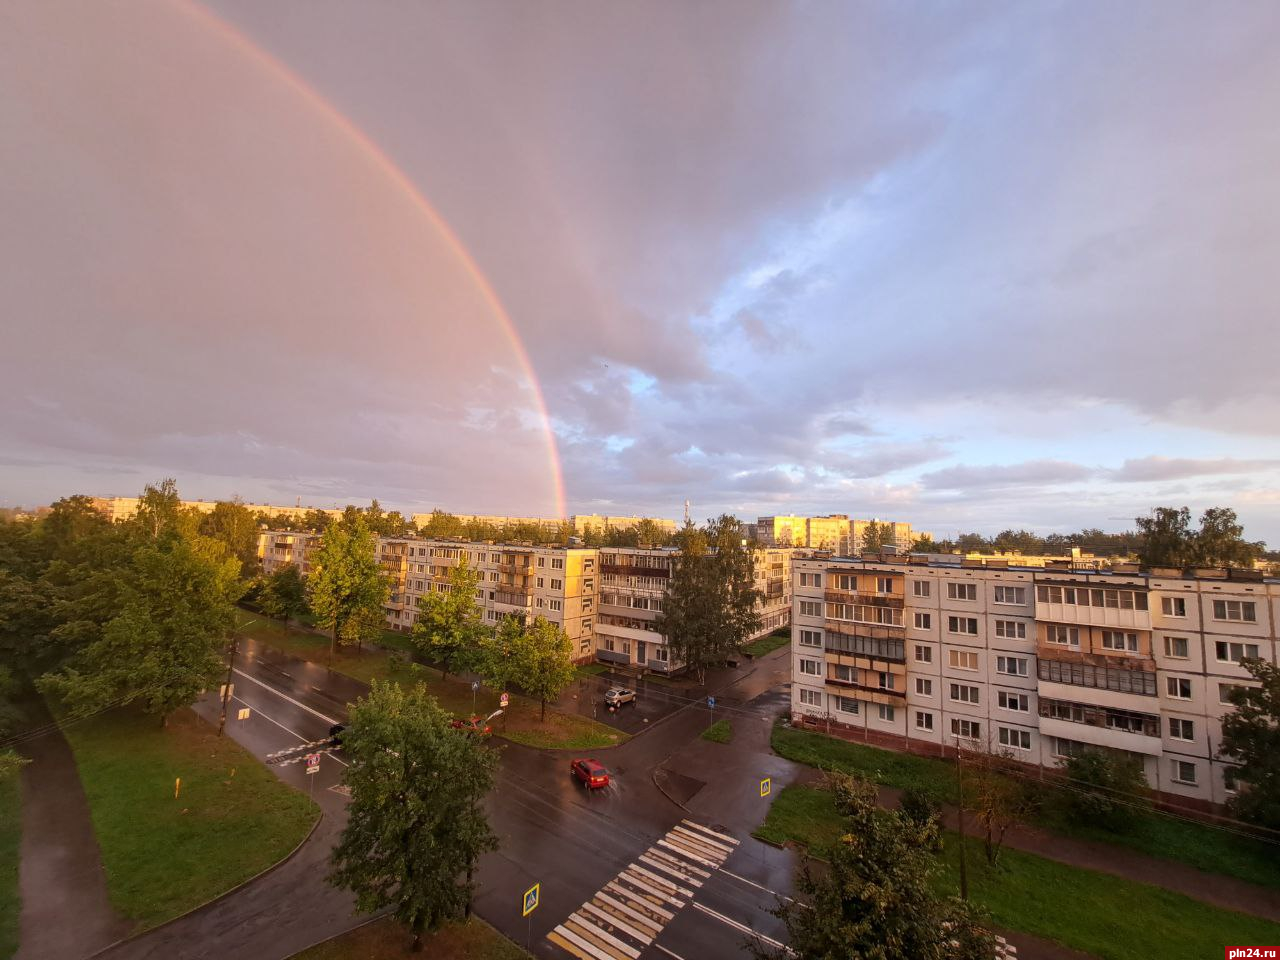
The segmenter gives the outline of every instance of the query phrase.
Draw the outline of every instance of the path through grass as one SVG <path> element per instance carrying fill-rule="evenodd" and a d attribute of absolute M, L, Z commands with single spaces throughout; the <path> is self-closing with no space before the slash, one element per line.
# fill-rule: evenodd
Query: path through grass
<path fill-rule="evenodd" d="M 230 737 L 217 738 L 216 730 L 187 709 L 175 713 L 163 730 L 155 718 L 127 709 L 68 726 L 65 732 L 73 750 L 101 851 L 109 893 L 113 906 L 142 931 L 188 911 L 249 878 L 283 858 L 307 835 L 319 813 L 307 796 L 283 783 Z M 175 778 L 183 780 L 179 794 L 175 799 Z"/>

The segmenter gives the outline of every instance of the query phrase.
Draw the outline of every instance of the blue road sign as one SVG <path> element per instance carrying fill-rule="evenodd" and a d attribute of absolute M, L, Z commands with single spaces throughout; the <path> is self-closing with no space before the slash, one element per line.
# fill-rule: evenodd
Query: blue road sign
<path fill-rule="evenodd" d="M 531 888 L 524 893 L 523 902 L 523 911 L 522 916 L 528 917 L 537 907 L 539 903 L 540 887 L 540 883 L 535 883 Z"/>
<path fill-rule="evenodd" d="M 715 704 L 715 700 L 714 696 L 707 697 L 707 704 L 710 708 L 714 708 Z"/>

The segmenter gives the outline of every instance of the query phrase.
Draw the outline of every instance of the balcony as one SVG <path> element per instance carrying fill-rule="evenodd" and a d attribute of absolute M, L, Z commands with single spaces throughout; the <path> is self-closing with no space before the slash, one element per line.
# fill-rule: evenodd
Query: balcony
<path fill-rule="evenodd" d="M 833 634 L 829 631 L 824 649 L 827 653 L 866 657 L 892 663 L 905 664 L 905 644 L 902 639 L 891 637 L 878 637 L 866 635 Z"/>
<path fill-rule="evenodd" d="M 1109 666 L 1037 658 L 1037 671 L 1042 696 L 1051 695 L 1045 684 L 1051 684 L 1109 692 L 1113 694 L 1134 695 L 1154 698 L 1157 694 L 1155 672 L 1137 669 L 1123 669 Z M 1089 702 L 1101 705 L 1109 705 L 1109 698 L 1100 699 L 1090 698 Z M 1058 695 L 1053 698 L 1071 700 L 1076 698 Z"/>
<path fill-rule="evenodd" d="M 1039 716 L 1044 719 L 1052 719 L 1079 725 L 1095 727 L 1160 739 L 1160 717 L 1151 714 L 1120 710 L 1082 703 L 1041 698 L 1039 702 Z"/>
<path fill-rule="evenodd" d="M 1081 742 L 1104 748 L 1115 749 L 1150 756 L 1159 756 L 1162 752 L 1162 742 L 1159 737 L 1103 727 L 1098 727 L 1055 718 L 1040 718 L 1039 732 L 1043 735 Z"/>
<path fill-rule="evenodd" d="M 498 570 L 504 573 L 528 577 L 534 574 L 534 565 L 530 562 L 522 562 L 516 563 L 502 562 L 497 565 Z"/>
<path fill-rule="evenodd" d="M 842 690 L 855 690 L 866 693 L 887 698 L 882 700 L 871 700 L 877 703 L 890 703 L 905 700 L 907 694 L 905 690 L 888 689 L 876 686 L 859 683 L 855 681 L 846 681 L 829 676 L 825 678 L 825 682 L 828 687 L 835 687 Z"/>
<path fill-rule="evenodd" d="M 906 630 L 904 626 L 888 624 L 875 624 L 857 621 L 836 620 L 828 618 L 823 621 L 826 632 L 851 637 L 859 637 L 879 639 L 905 640 Z"/>
<path fill-rule="evenodd" d="M 1108 653 L 1086 652 L 1077 647 L 1065 644 L 1047 643 L 1041 640 L 1037 645 L 1036 653 L 1039 660 L 1088 665 L 1102 668 L 1154 672 L 1157 667 L 1154 659 L 1124 652 Z"/>
<path fill-rule="evenodd" d="M 824 597 L 827 602 L 902 609 L 905 602 L 903 597 L 899 596 L 870 593 L 859 593 L 835 590 L 824 590 Z"/>
<path fill-rule="evenodd" d="M 514 606 L 527 607 L 531 598 L 531 593 L 521 592 L 494 591 L 494 602 Z"/>

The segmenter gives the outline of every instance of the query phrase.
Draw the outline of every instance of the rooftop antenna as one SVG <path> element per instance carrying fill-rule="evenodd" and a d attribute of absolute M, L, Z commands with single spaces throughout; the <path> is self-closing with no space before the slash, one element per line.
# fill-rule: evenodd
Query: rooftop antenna
<path fill-rule="evenodd" d="M 687 527 L 690 523 L 690 502 L 687 498 L 684 503 L 684 522 Z"/>

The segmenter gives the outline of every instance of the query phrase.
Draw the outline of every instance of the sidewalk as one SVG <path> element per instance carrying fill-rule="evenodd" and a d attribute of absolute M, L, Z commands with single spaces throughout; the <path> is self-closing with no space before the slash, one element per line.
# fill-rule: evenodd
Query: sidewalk
<path fill-rule="evenodd" d="M 19 924 L 19 947 L 14 960 L 62 960 L 89 955 L 127 934 L 131 925 L 116 913 L 109 901 L 101 859 L 89 809 L 71 749 L 60 729 L 52 728 L 48 733 L 20 744 L 19 751 L 32 761 L 21 769 L 22 835 L 20 850 L 19 887 L 22 902 Z M 42 700 L 33 696 L 22 704 L 33 725 L 44 725 L 52 720 Z"/>

